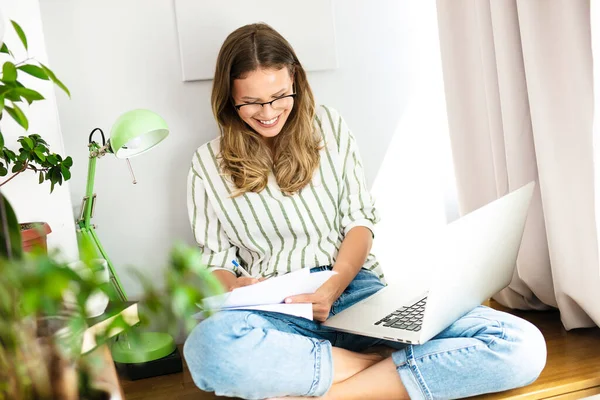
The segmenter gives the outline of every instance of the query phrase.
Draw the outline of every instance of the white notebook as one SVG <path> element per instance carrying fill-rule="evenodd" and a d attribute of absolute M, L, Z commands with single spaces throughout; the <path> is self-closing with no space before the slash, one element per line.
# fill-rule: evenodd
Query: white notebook
<path fill-rule="evenodd" d="M 313 320 L 312 303 L 300 303 L 284 304 L 285 298 L 296 295 L 305 294 L 312 294 L 336 272 L 327 270 L 311 273 L 309 268 L 305 268 L 280 276 L 268 279 L 253 285 L 237 288 L 230 292 L 204 299 L 202 308 L 215 311 L 224 310 L 259 310 L 277 312 L 301 317 Z"/>

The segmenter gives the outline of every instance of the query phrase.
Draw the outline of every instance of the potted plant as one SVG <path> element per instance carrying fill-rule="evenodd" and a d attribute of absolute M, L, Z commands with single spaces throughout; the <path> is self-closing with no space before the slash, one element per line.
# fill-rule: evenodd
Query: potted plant
<path fill-rule="evenodd" d="M 13 210 L 0 191 L 0 399 L 31 400 L 45 399 L 54 400 L 90 400 L 111 399 L 118 389 L 99 385 L 95 377 L 102 361 L 94 358 L 94 354 L 81 355 L 82 336 L 88 322 L 86 318 L 86 304 L 91 295 L 99 289 L 108 293 L 110 284 L 97 280 L 94 274 L 80 274 L 46 254 L 38 252 L 23 253 L 21 244 L 18 224 Z M 140 314 L 141 325 L 162 323 L 172 331 L 183 320 L 188 331 L 196 324 L 191 316 L 198 311 L 197 304 L 201 303 L 204 297 L 221 293 L 222 289 L 220 283 L 200 262 L 201 256 L 198 249 L 176 246 L 172 252 L 170 263 L 165 272 L 164 289 L 160 290 L 147 280 L 143 280 L 145 291 L 142 301 L 144 313 Z M 103 332 L 109 332 L 114 328 L 129 329 L 128 336 L 134 344 L 138 328 L 131 329 L 120 315 Z M 95 252 L 91 249 L 83 248 L 81 258 L 83 263 L 91 267 Z M 110 340 L 107 334 L 101 332 L 96 337 L 96 342 L 101 343 Z M 63 300 L 67 297 L 72 299 L 67 303 Z"/>
<path fill-rule="evenodd" d="M 85 304 L 90 295 L 103 285 L 92 275 L 78 274 L 66 265 L 57 262 L 46 254 L 39 252 L 24 255 L 21 244 L 20 229 L 11 206 L 0 192 L 0 399 L 99 399 L 110 399 L 110 391 L 93 385 L 93 368 L 98 362 L 80 356 L 78 351 L 79 341 L 86 327 Z M 74 300 L 66 307 L 64 299 L 67 293 L 74 294 Z"/>
<path fill-rule="evenodd" d="M 16 146 L 11 148 L 5 142 L 4 137 L 0 131 L 0 187 L 10 182 L 21 174 L 26 173 L 34 173 L 39 175 L 39 184 L 50 182 L 50 193 L 54 190 L 56 184 L 60 185 L 71 178 L 70 169 L 73 163 L 72 157 L 64 157 L 51 151 L 47 143 L 40 134 L 32 133 L 18 138 Z M 24 74 L 40 80 L 50 80 L 70 96 L 69 90 L 56 76 L 51 69 L 28 54 L 23 60 L 17 61 L 5 42 L 1 44 L 0 51 L 7 60 L 3 62 L 0 83 L 0 122 L 7 115 L 27 131 L 29 127 L 28 119 L 24 110 L 24 103 L 30 105 L 35 102 L 43 101 L 44 97 L 37 91 L 27 87 L 18 80 Z M 29 222 L 21 225 L 21 231 L 24 249 L 28 251 L 35 247 L 46 248 L 46 235 L 51 232 L 49 225 L 43 222 Z M 12 26 L 20 40 L 26 52 L 28 52 L 28 44 L 26 34 L 17 22 L 11 21 Z"/>

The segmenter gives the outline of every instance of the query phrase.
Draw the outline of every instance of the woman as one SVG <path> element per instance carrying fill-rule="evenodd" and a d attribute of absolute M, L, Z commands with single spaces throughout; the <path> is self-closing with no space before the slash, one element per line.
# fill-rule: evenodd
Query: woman
<path fill-rule="evenodd" d="M 333 331 L 319 325 L 322 321 L 381 289 L 382 272 L 370 250 L 378 215 L 368 191 L 356 142 L 342 117 L 333 109 L 315 106 L 306 74 L 289 43 L 266 24 L 252 24 L 237 29 L 225 40 L 218 57 L 212 93 L 212 108 L 220 129 L 220 137 L 200 147 L 194 155 L 189 178 L 188 208 L 194 234 L 204 254 L 203 259 L 228 290 L 258 282 L 257 278 L 308 268 L 314 271 L 329 269 L 338 272 L 314 293 L 293 297 L 285 301 L 313 303 L 314 321 L 277 313 L 244 310 L 220 312 L 197 325 L 184 345 L 185 357 L 196 386 L 219 395 L 256 399 L 290 396 L 336 399 L 449 399 L 508 389 L 532 383 L 544 367 L 546 352 L 543 337 L 534 326 L 513 316 L 479 306 L 423 346 L 412 346 Z M 389 357 L 361 353 L 374 345 L 386 345 L 397 350 Z M 236 259 L 254 278 L 241 276 L 231 261 Z"/>

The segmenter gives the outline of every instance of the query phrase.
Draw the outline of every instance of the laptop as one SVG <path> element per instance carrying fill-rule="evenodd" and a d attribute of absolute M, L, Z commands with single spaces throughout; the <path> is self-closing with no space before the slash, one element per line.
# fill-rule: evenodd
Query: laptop
<path fill-rule="evenodd" d="M 423 344 L 446 328 L 458 319 L 507 286 L 512 278 L 525 225 L 527 214 L 535 183 L 530 183 L 472 212 L 449 224 L 442 230 L 437 247 L 424 256 L 422 267 L 432 271 L 432 276 L 425 289 L 410 291 L 419 294 L 413 298 L 406 298 L 406 291 L 392 282 L 378 292 L 328 319 L 323 325 L 340 331 L 410 344 Z"/>

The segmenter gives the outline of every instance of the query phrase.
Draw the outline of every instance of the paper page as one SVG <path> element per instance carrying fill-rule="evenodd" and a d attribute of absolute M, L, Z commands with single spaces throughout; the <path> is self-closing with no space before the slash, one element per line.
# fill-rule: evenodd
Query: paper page
<path fill-rule="evenodd" d="M 229 293 L 204 299 L 204 307 L 213 310 L 224 308 L 240 307 L 282 303 L 286 297 L 302 294 L 308 294 L 313 293 L 336 272 L 330 271 L 322 271 L 310 273 L 310 269 L 306 268 L 278 277 L 270 278 L 256 284 L 235 289 Z"/>
<path fill-rule="evenodd" d="M 299 303 L 289 304 L 281 303 L 279 304 L 262 305 L 230 308 L 226 309 L 222 311 L 237 310 L 251 310 L 268 311 L 291 315 L 308 319 L 313 320 L 312 304 L 308 303 Z M 203 311 L 192 315 L 196 320 L 201 321 L 207 318 L 207 314 Z"/>
<path fill-rule="evenodd" d="M 227 308 L 227 311 L 232 310 L 256 310 L 274 312 L 286 314 L 313 320 L 313 308 L 311 303 L 299 303 L 289 304 L 282 303 L 278 304 L 272 304 L 252 306 L 238 307 L 231 308 Z"/>

